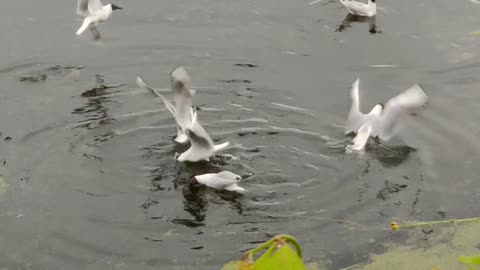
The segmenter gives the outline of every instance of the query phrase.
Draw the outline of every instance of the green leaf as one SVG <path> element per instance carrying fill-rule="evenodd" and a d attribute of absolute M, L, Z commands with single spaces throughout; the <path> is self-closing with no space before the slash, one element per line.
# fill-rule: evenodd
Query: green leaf
<path fill-rule="evenodd" d="M 254 264 L 256 270 L 276 270 L 280 269 L 299 270 L 305 270 L 302 260 L 298 256 L 296 252 L 288 245 L 284 244 L 279 246 L 273 246 L 273 249 L 270 249 L 261 256 Z"/>
<path fill-rule="evenodd" d="M 0 193 L 1 193 L 5 192 L 8 186 L 8 184 L 4 179 L 0 177 Z"/>
<path fill-rule="evenodd" d="M 465 264 L 474 265 L 480 265 L 480 256 L 460 256 L 459 259 L 460 262 Z"/>

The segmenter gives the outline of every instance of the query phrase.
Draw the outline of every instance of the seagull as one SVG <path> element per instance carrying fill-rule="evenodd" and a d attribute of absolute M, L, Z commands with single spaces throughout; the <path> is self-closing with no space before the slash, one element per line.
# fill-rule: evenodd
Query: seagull
<path fill-rule="evenodd" d="M 89 26 L 92 33 L 94 40 L 100 40 L 100 33 L 97 27 L 98 23 L 102 22 L 108 19 L 114 10 L 123 9 L 117 5 L 111 4 L 103 5 L 100 0 L 78 0 L 77 5 L 77 14 L 85 18 L 80 28 L 76 31 L 76 35 L 81 35 Z"/>
<path fill-rule="evenodd" d="M 176 120 L 177 126 L 177 135 L 174 141 L 181 144 L 188 142 L 188 137 L 185 130 L 186 126 L 191 123 L 192 107 L 192 98 L 195 93 L 195 89 L 191 89 L 191 81 L 189 76 L 185 69 L 181 67 L 176 68 L 170 73 L 171 81 L 171 88 L 174 96 L 175 106 L 164 96 L 150 86 L 138 75 L 136 81 L 138 86 L 151 92 L 159 97 Z"/>
<path fill-rule="evenodd" d="M 415 115 L 418 110 L 425 108 L 428 102 L 428 97 L 420 85 L 415 84 L 403 92 L 392 98 L 384 105 L 380 104 L 375 105 L 373 109 L 367 114 L 362 113 L 360 110 L 359 87 L 359 78 L 357 78 L 353 84 L 350 92 L 352 103 L 347 122 L 345 134 L 358 133 L 353 141 L 353 145 L 349 146 L 349 149 L 360 151 L 364 149 L 369 137 L 377 137 L 383 141 L 389 141 L 398 131 L 399 123 L 403 117 L 410 115 Z"/>
<path fill-rule="evenodd" d="M 227 142 L 217 145 L 214 144 L 212 140 L 208 134 L 198 121 L 196 109 L 192 108 L 190 112 L 191 116 L 190 115 L 191 120 L 190 124 L 186 128 L 186 134 L 191 144 L 190 148 L 188 149 L 177 158 L 178 161 L 182 162 L 186 161 L 193 162 L 203 161 L 202 160 L 208 161 L 211 156 L 224 149 L 230 144 Z"/>
<path fill-rule="evenodd" d="M 237 184 L 242 178 L 242 177 L 233 173 L 229 171 L 223 171 L 218 173 L 209 173 L 195 176 L 196 181 L 199 183 L 212 188 L 222 190 L 234 191 L 242 193 L 246 190 Z"/>
<path fill-rule="evenodd" d="M 376 0 L 368 0 L 367 4 L 353 0 L 340 0 L 340 1 L 345 7 L 348 11 L 350 13 L 353 15 L 368 17 L 371 17 L 376 15 Z"/>

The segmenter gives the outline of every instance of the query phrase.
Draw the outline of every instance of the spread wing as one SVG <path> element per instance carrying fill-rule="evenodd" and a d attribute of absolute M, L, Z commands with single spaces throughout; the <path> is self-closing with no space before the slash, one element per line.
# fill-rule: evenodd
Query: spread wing
<path fill-rule="evenodd" d="M 362 113 L 360 110 L 359 84 L 359 79 L 358 77 L 352 85 L 350 92 L 350 96 L 352 102 L 346 126 L 345 134 L 349 134 L 353 132 L 357 133 L 360 127 L 365 123 L 367 119 L 367 115 Z"/>
<path fill-rule="evenodd" d="M 103 5 L 101 1 L 99 0 L 88 0 L 88 10 L 90 14 L 94 14 L 95 13 L 103 8 Z"/>
<path fill-rule="evenodd" d="M 77 8 L 76 13 L 80 16 L 86 17 L 89 16 L 88 5 L 89 0 L 78 0 L 77 3 Z"/>
<path fill-rule="evenodd" d="M 386 141 L 395 135 L 398 130 L 399 124 L 403 117 L 416 113 L 425 108 L 428 102 L 428 97 L 422 88 L 417 83 L 403 92 L 389 100 L 385 105 L 382 113 L 380 117 L 374 121 L 373 129 L 374 128 L 373 133 L 378 135 L 382 140 Z"/>

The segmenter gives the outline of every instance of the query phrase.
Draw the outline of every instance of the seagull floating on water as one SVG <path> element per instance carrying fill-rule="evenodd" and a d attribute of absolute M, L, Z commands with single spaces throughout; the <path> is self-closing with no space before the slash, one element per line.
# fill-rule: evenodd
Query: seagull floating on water
<path fill-rule="evenodd" d="M 199 183 L 212 188 L 222 190 L 234 191 L 242 193 L 246 190 L 238 185 L 238 182 L 242 180 L 242 177 L 233 173 L 229 171 L 223 171 L 218 173 L 209 173 L 195 176 L 196 181 Z"/>
<path fill-rule="evenodd" d="M 192 107 L 192 98 L 195 93 L 195 90 L 191 89 L 191 81 L 189 76 L 185 69 L 180 66 L 172 71 L 170 74 L 171 80 L 171 87 L 175 102 L 174 106 L 167 98 L 151 87 L 139 76 L 137 76 L 137 85 L 142 88 L 150 91 L 161 98 L 166 107 L 175 118 L 177 125 L 177 134 L 175 141 L 182 144 L 188 142 L 188 137 L 186 134 L 186 126 L 191 123 Z"/>
<path fill-rule="evenodd" d="M 384 141 L 390 140 L 398 131 L 399 123 L 402 118 L 410 114 L 414 114 L 421 109 L 425 107 L 428 101 L 428 97 L 420 85 L 415 84 L 403 92 L 392 98 L 384 105 L 378 104 L 367 114 L 362 113 L 360 110 L 359 85 L 359 77 L 353 84 L 350 92 L 352 103 L 347 122 L 345 134 L 358 133 L 353 141 L 353 145 L 349 146 L 349 149 L 356 150 L 363 150 L 370 136 L 371 137 L 377 137 Z"/>
<path fill-rule="evenodd" d="M 198 121 L 196 109 L 192 108 L 191 113 L 191 120 L 190 124 L 186 128 L 186 134 L 191 144 L 190 148 L 180 155 L 177 160 L 181 162 L 187 161 L 192 162 L 196 162 L 204 160 L 209 162 L 209 158 L 214 155 L 218 152 L 226 148 L 230 144 L 227 142 L 217 145 L 214 144 L 212 140 L 208 134 Z"/>
<path fill-rule="evenodd" d="M 81 35 L 88 27 L 91 30 L 94 40 L 100 40 L 100 33 L 97 27 L 99 23 L 104 21 L 108 19 L 112 14 L 113 10 L 122 9 L 122 8 L 116 5 L 112 4 L 103 5 L 100 0 L 78 0 L 77 5 L 77 14 L 85 18 L 80 28 L 76 31 L 76 35 Z"/>
<path fill-rule="evenodd" d="M 353 0 L 340 0 L 340 1 L 345 7 L 348 11 L 351 14 L 359 16 L 371 17 L 376 15 L 376 0 L 368 0 L 367 4 Z"/>

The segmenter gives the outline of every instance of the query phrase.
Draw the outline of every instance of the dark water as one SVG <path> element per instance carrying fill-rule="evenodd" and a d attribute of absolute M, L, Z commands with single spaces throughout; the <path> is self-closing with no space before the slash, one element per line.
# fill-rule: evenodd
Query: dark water
<path fill-rule="evenodd" d="M 333 270 L 368 259 L 370 253 L 383 252 L 382 244 L 392 238 L 387 229 L 391 219 L 418 220 L 479 216 L 480 187 L 479 178 L 479 89 L 480 5 L 465 0 L 379 1 L 374 35 L 368 22 L 353 22 L 336 32 L 347 14 L 339 2 L 327 0 L 311 5 L 303 1 L 151 1 L 144 0 L 115 2 L 125 8 L 100 27 L 104 45 L 93 44 L 88 32 L 79 39 L 73 34 L 81 22 L 74 17 L 75 1 L 47 1 L 4 2 L 0 14 L 0 96 L 0 174 L 10 186 L 0 196 L 0 263 L 4 269 L 219 269 L 223 263 L 240 256 L 243 251 L 279 232 L 296 236 L 304 247 L 307 261 L 328 260 Z M 432 99 L 428 110 L 387 146 L 373 147 L 363 156 L 344 153 L 345 139 L 342 127 L 349 107 L 348 88 L 359 75 L 365 108 L 385 100 L 419 81 Z M 183 150 L 173 144 L 174 122 L 161 103 L 135 85 L 135 76 L 140 74 L 155 87 L 168 87 L 170 69 L 181 64 L 186 66 L 198 88 L 194 103 L 201 106 L 200 119 L 214 140 L 231 141 L 231 148 L 208 164 L 185 165 L 175 162 L 174 152 Z M 203 189 L 190 189 L 187 182 L 194 174 L 223 169 L 246 176 L 243 186 L 249 191 L 243 196 Z"/>

